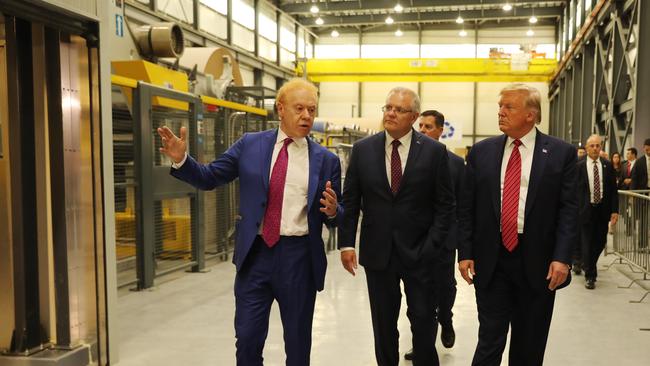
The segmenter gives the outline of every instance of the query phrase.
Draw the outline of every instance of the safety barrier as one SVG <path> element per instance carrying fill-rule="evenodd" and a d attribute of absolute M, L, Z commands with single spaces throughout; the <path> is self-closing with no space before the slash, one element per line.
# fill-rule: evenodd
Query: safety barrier
<path fill-rule="evenodd" d="M 613 242 L 614 254 L 633 267 L 643 272 L 644 280 L 650 279 L 650 250 L 648 246 L 650 239 L 650 190 L 626 191 L 622 190 L 618 192 L 619 196 L 619 219 L 615 228 Z"/>

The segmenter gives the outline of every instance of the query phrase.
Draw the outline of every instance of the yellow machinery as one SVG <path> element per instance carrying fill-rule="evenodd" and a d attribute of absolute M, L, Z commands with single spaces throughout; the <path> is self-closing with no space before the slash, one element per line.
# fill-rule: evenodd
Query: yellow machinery
<path fill-rule="evenodd" d="M 312 59 L 298 63 L 296 71 L 299 76 L 306 74 L 309 79 L 314 82 L 365 82 L 396 81 L 419 82 L 506 82 L 510 81 L 529 82 L 540 82 L 549 80 L 557 65 L 557 61 L 545 59 L 532 59 L 522 66 L 510 59 L 485 59 L 463 58 L 435 59 Z"/>

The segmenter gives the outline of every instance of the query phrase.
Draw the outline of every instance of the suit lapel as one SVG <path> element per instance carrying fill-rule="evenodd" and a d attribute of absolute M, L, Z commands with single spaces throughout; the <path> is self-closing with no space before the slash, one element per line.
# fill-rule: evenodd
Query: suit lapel
<path fill-rule="evenodd" d="M 499 138 L 495 140 L 497 142 L 492 146 L 495 150 L 493 154 L 495 158 L 492 163 L 494 164 L 491 170 L 493 172 L 491 179 L 491 183 L 492 187 L 491 191 L 493 192 L 492 200 L 495 213 L 498 218 L 501 216 L 501 167 L 503 159 L 504 151 L 507 140 L 507 135 L 504 134 Z"/>
<path fill-rule="evenodd" d="M 321 170 L 323 159 L 323 150 L 315 148 L 314 143 L 307 137 L 308 146 L 309 162 L 308 194 L 308 205 L 307 210 L 309 212 L 314 201 L 319 181 L 319 173 Z"/>
<path fill-rule="evenodd" d="M 537 130 L 537 134 L 533 156 L 529 181 L 529 185 L 526 198 L 525 217 L 528 217 L 531 208 L 532 208 L 536 195 L 538 191 L 548 158 L 550 153 L 546 136 Z"/>
<path fill-rule="evenodd" d="M 263 136 L 260 140 L 259 146 L 260 152 L 260 156 L 262 160 L 262 164 L 260 164 L 260 173 L 264 190 L 264 192 L 268 192 L 269 186 L 270 173 L 273 150 L 275 143 L 277 139 L 278 131 L 277 129 L 270 131 Z"/>
<path fill-rule="evenodd" d="M 408 179 L 413 173 L 409 173 L 414 169 L 415 163 L 417 160 L 422 147 L 421 139 L 423 136 L 422 134 L 413 130 L 411 142 L 403 176 L 400 185 L 400 189 L 397 194 L 398 197 L 406 185 L 407 185 Z"/>

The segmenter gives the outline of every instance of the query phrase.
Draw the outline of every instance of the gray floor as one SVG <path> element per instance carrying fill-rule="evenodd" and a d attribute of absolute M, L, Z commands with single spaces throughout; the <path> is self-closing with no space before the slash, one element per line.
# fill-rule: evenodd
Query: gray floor
<path fill-rule="evenodd" d="M 151 291 L 137 292 L 122 292 L 119 300 L 120 344 L 120 366 L 149 365 L 235 365 L 234 356 L 235 351 L 233 326 L 234 304 L 232 289 L 235 268 L 229 262 L 212 266 L 210 273 L 176 275 L 168 278 Z M 625 265 L 614 265 L 608 270 L 603 269 L 615 259 L 612 255 L 600 258 L 599 267 L 600 271 L 596 290 L 591 291 L 584 289 L 584 278 L 576 277 L 570 286 L 558 293 L 545 360 L 545 365 L 650 365 L 650 331 L 640 330 L 650 327 L 650 295 L 642 303 L 630 303 L 642 298 L 646 292 L 635 283 L 629 288 L 618 287 L 630 285 L 629 270 Z M 314 319 L 312 366 L 356 366 L 375 365 L 369 307 L 363 271 L 353 278 L 341 268 L 337 253 L 331 253 L 325 291 L 318 294 Z M 442 365 L 469 365 L 476 342 L 478 325 L 473 288 L 459 281 L 457 301 L 454 310 L 457 341 L 453 349 L 445 349 L 437 342 Z M 276 306 L 271 314 L 271 327 L 265 350 L 265 365 L 284 365 L 284 359 L 281 324 Z M 411 336 L 403 305 L 399 326 L 402 353 L 410 348 Z M 402 361 L 399 365 L 409 365 L 410 361 Z"/>

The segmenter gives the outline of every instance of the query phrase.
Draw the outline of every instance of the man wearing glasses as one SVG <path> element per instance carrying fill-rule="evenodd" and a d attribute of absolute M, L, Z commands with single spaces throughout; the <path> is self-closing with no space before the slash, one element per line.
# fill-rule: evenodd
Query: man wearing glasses
<path fill-rule="evenodd" d="M 414 365 L 439 365 L 435 348 L 436 330 L 433 262 L 445 241 L 454 210 L 454 200 L 445 146 L 414 130 L 413 125 L 419 116 L 420 104 L 418 95 L 410 89 L 397 87 L 391 90 L 382 111 L 385 131 L 359 141 L 353 146 L 343 192 L 343 205 L 346 211 L 339 237 L 339 245 L 343 267 L 354 276 L 357 265 L 355 243 L 359 214 L 363 211 L 359 247 L 359 262 L 365 269 L 374 335 L 376 360 L 379 366 L 396 366 L 399 362 L 399 348 L 397 323 L 401 301 L 400 280 L 403 284 L 408 307 L 407 311 L 413 336 Z"/>

